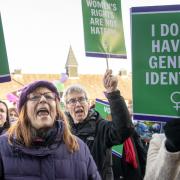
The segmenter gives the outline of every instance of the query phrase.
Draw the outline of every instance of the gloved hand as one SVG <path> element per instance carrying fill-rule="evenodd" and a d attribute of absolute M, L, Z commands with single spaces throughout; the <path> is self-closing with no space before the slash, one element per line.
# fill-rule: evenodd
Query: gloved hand
<path fill-rule="evenodd" d="M 168 151 L 173 152 L 175 152 L 180 151 L 180 118 L 176 118 L 178 119 L 174 119 L 166 123 L 166 125 L 164 127 L 164 131 L 167 139 L 165 143 L 165 145 Z"/>

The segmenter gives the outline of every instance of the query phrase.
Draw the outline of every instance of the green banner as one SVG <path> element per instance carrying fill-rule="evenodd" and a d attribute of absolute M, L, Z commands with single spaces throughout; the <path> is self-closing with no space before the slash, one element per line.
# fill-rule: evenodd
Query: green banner
<path fill-rule="evenodd" d="M 121 1 L 119 0 L 82 0 L 82 8 L 83 16 L 84 32 L 85 46 L 86 56 L 97 57 L 105 57 L 110 58 L 108 57 L 117 58 L 126 58 L 126 51 L 124 37 L 123 26 L 121 10 Z"/>
<path fill-rule="evenodd" d="M 109 103 L 105 101 L 99 100 L 101 99 L 96 99 L 95 106 L 95 110 L 99 112 L 99 113 L 103 119 L 110 120 L 110 121 L 112 120 L 110 108 Z M 112 147 L 112 153 L 115 155 L 119 157 L 122 157 L 123 148 L 123 144 L 119 144 L 121 145 L 116 145 Z"/>
<path fill-rule="evenodd" d="M 97 110 L 100 114 L 102 118 L 107 120 L 111 120 L 111 113 L 109 103 L 105 101 L 99 100 L 101 99 L 96 99 L 95 106 L 95 110 Z"/>
<path fill-rule="evenodd" d="M 0 17 L 0 83 L 2 82 L 6 82 L 11 80 L 9 71 L 9 67 L 8 62 L 6 50 L 5 41 L 3 32 L 3 28 L 1 19 L 1 15 Z"/>
<path fill-rule="evenodd" d="M 180 5 L 170 6 L 160 6 L 138 7 L 131 8 L 132 53 L 133 95 L 133 105 L 134 119 L 143 120 L 163 121 L 167 121 L 173 118 L 180 117 L 180 20 Z"/>

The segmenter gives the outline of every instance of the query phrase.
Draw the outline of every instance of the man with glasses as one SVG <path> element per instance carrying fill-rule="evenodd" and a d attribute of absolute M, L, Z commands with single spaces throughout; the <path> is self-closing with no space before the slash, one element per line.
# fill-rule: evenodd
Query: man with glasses
<path fill-rule="evenodd" d="M 117 77 L 112 75 L 112 70 L 107 70 L 103 78 L 103 83 L 106 90 L 105 94 L 110 104 L 112 118 L 111 122 L 103 119 L 95 109 L 90 109 L 90 105 L 88 101 L 87 93 L 83 87 L 79 85 L 73 85 L 67 88 L 64 94 L 65 106 L 66 110 L 66 114 L 69 120 L 72 132 L 77 136 L 83 140 L 88 146 L 93 157 L 97 165 L 99 171 L 103 180 L 112 180 L 113 178 L 112 166 L 111 147 L 115 145 L 123 143 L 132 133 L 134 129 L 130 118 L 126 104 L 123 98 L 120 94 L 120 92 L 117 88 L 118 81 Z"/>

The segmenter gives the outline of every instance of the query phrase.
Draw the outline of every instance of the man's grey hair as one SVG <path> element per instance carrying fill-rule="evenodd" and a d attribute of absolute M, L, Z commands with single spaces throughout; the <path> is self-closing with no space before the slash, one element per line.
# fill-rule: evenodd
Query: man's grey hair
<path fill-rule="evenodd" d="M 72 93 L 83 93 L 86 99 L 88 99 L 88 95 L 87 92 L 84 87 L 78 84 L 74 84 L 76 85 L 70 85 L 65 91 L 63 95 L 64 102 L 66 103 L 67 101 L 67 96 Z"/>

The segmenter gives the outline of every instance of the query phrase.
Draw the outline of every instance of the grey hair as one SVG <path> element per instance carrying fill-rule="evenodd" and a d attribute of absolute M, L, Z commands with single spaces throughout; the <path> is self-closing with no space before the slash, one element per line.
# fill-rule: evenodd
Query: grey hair
<path fill-rule="evenodd" d="M 64 102 L 66 103 L 67 99 L 67 96 L 70 94 L 75 92 L 76 93 L 83 93 L 86 99 L 88 99 L 88 95 L 87 92 L 84 87 L 78 84 L 74 84 L 76 85 L 70 85 L 65 91 L 63 95 Z"/>

